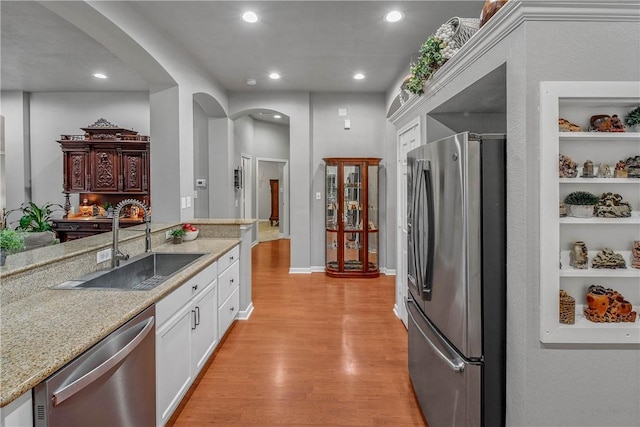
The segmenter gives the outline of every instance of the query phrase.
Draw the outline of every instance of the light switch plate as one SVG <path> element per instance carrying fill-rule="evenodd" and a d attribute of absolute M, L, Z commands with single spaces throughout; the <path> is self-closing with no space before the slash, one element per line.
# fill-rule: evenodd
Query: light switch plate
<path fill-rule="evenodd" d="M 181 197 L 181 209 L 185 209 L 187 206 L 186 198 L 185 197 Z"/>
<path fill-rule="evenodd" d="M 186 199 L 186 207 L 189 208 L 190 208 L 192 204 L 192 200 L 191 196 L 187 196 Z"/>
<path fill-rule="evenodd" d="M 321 198 L 321 192 L 316 192 L 316 200 L 321 200 L 322 196 Z"/>

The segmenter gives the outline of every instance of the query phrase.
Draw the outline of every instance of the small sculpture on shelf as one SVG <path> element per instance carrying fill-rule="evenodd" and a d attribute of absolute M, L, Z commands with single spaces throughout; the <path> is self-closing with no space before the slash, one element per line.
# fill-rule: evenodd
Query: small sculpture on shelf
<path fill-rule="evenodd" d="M 567 120 L 562 118 L 559 118 L 558 123 L 560 133 L 561 132 L 581 132 L 583 131 L 581 127 L 575 124 L 574 124 Z"/>
<path fill-rule="evenodd" d="M 567 206 L 563 203 L 565 202 L 560 202 L 559 205 L 559 215 L 561 218 L 567 216 Z"/>
<path fill-rule="evenodd" d="M 587 305 L 583 311 L 585 318 L 593 322 L 602 323 L 635 322 L 636 316 L 636 312 L 632 310 L 632 305 L 629 301 L 625 300 L 623 295 L 616 291 L 610 288 L 606 288 L 601 285 L 590 285 L 587 291 Z"/>
<path fill-rule="evenodd" d="M 633 268 L 640 269 L 640 240 L 635 240 L 633 243 L 631 253 L 631 265 Z"/>
<path fill-rule="evenodd" d="M 628 173 L 628 177 L 632 178 L 636 178 L 640 177 L 640 155 L 634 157 L 630 157 L 625 161 L 627 173 Z"/>
<path fill-rule="evenodd" d="M 584 162 L 583 167 L 583 172 L 581 176 L 581 177 L 586 178 L 593 178 L 595 177 L 594 168 L 593 162 L 590 160 L 588 160 Z"/>
<path fill-rule="evenodd" d="M 560 289 L 559 294 L 559 322 L 563 324 L 575 324 L 575 299 L 569 295 L 566 291 Z"/>
<path fill-rule="evenodd" d="M 640 132 L 640 105 L 630 111 L 629 111 L 624 120 L 625 125 L 629 127 L 631 131 L 636 132 Z"/>
<path fill-rule="evenodd" d="M 626 263 L 622 255 L 619 254 L 609 248 L 604 248 L 593 258 L 592 263 L 592 268 L 599 269 L 626 269 Z"/>
<path fill-rule="evenodd" d="M 577 175 L 577 164 L 570 157 L 560 154 L 559 157 L 559 178 L 575 178 Z"/>
<path fill-rule="evenodd" d="M 615 113 L 613 116 L 605 115 L 596 115 L 590 117 L 590 123 L 589 132 L 625 132 L 625 126 Z"/>
<path fill-rule="evenodd" d="M 626 178 L 628 177 L 628 173 L 626 167 L 626 162 L 623 160 L 619 160 L 616 164 L 614 172 L 614 177 L 617 178 Z"/>
<path fill-rule="evenodd" d="M 610 192 L 602 194 L 595 208 L 595 216 L 606 218 L 619 218 L 630 217 L 632 209 L 630 203 L 623 201 L 622 195 Z"/>
<path fill-rule="evenodd" d="M 611 168 L 608 164 L 604 163 L 600 163 L 598 170 L 597 177 L 602 178 L 611 178 L 613 175 Z"/>
<path fill-rule="evenodd" d="M 575 241 L 570 256 L 570 264 L 573 268 L 580 269 L 588 269 L 588 251 L 586 245 L 583 241 Z"/>

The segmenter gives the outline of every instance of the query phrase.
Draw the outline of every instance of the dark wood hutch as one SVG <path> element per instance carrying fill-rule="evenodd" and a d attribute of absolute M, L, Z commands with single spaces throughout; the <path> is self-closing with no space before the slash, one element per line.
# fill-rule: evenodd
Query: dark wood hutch
<path fill-rule="evenodd" d="M 53 226 L 62 242 L 104 232 L 111 231 L 112 219 L 109 215 L 109 206 L 114 206 L 123 199 L 135 198 L 150 207 L 150 138 L 135 131 L 119 127 L 102 118 L 82 130 L 86 133 L 79 135 L 61 135 L 59 142 L 63 155 L 63 192 L 65 196 L 65 214 L 63 218 L 55 220 Z M 143 214 L 135 208 L 128 207 L 120 221 L 121 228 L 143 223 Z M 71 206 L 70 193 L 79 194 L 80 205 L 77 210 Z"/>

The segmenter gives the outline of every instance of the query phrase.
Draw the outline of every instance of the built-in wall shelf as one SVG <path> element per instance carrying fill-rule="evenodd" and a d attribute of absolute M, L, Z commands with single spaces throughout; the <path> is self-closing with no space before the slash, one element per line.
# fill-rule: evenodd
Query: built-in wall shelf
<path fill-rule="evenodd" d="M 590 116 L 598 114 L 617 115 L 622 118 L 640 103 L 640 86 L 635 82 L 540 82 L 540 278 L 540 340 L 544 343 L 599 344 L 640 344 L 640 315 L 635 322 L 607 323 L 594 323 L 583 316 L 588 286 L 598 284 L 618 291 L 632 304 L 635 311 L 640 313 L 640 269 L 631 268 L 633 240 L 640 240 L 640 178 L 558 178 L 558 159 L 560 154 L 570 157 L 578 166 L 579 177 L 583 163 L 590 159 L 596 167 L 605 162 L 613 169 L 618 161 L 640 155 L 640 133 L 628 132 L 559 132 L 557 119 L 564 118 L 586 130 L 589 126 Z M 559 203 L 568 193 L 579 190 L 588 191 L 598 195 L 605 192 L 619 193 L 632 208 L 631 216 L 626 218 L 580 218 L 559 216 Z M 622 269 L 592 269 L 592 260 L 603 248 L 610 248 L 623 257 L 627 267 Z M 573 297 L 576 304 L 574 324 L 562 324 L 559 320 L 559 292 L 561 288 Z M 583 241 L 587 245 L 589 264 L 587 269 L 576 269 L 571 266 L 570 253 L 575 241 Z"/>

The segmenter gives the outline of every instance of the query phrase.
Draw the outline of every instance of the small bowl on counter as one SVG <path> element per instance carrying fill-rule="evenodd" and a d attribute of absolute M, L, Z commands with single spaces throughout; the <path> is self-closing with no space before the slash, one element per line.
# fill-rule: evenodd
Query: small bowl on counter
<path fill-rule="evenodd" d="M 199 230 L 194 230 L 196 231 L 186 231 L 186 232 L 183 238 L 183 241 L 191 241 L 196 239 L 199 233 Z"/>

